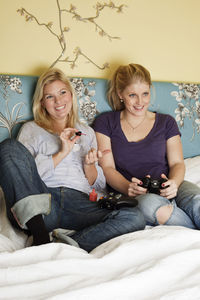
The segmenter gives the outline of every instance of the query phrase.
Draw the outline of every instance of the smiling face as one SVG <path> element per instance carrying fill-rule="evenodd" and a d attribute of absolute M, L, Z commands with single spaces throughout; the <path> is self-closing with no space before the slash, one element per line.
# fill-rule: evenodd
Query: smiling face
<path fill-rule="evenodd" d="M 150 101 L 150 86 L 146 83 L 138 81 L 129 85 L 124 89 L 122 93 L 118 93 L 120 98 L 123 99 L 125 110 L 130 113 L 139 116 L 141 116 L 145 114 L 148 108 Z"/>
<path fill-rule="evenodd" d="M 45 85 L 44 88 L 43 93 L 42 106 L 45 108 L 52 120 L 59 121 L 66 121 L 67 117 L 70 112 L 72 108 L 72 94 L 67 87 L 65 83 L 59 80 L 57 80 L 52 82 Z"/>

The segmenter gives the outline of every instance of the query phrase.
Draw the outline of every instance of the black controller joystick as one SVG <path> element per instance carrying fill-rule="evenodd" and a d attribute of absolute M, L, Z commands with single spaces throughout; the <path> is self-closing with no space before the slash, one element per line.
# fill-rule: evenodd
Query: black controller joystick
<path fill-rule="evenodd" d="M 98 204 L 100 208 L 104 208 L 112 210 L 116 209 L 120 209 L 122 207 L 133 207 L 137 206 L 138 202 L 137 200 L 131 197 L 120 194 L 117 194 L 113 192 L 112 192 L 107 195 L 103 197 L 98 200 Z"/>
<path fill-rule="evenodd" d="M 163 178 L 162 178 L 158 180 L 150 178 L 151 177 L 146 177 L 142 179 L 143 184 L 141 186 L 145 188 L 147 188 L 147 189 L 149 193 L 160 194 L 160 189 L 164 189 L 168 187 L 166 186 L 167 187 L 162 187 L 162 184 L 168 180 Z"/>

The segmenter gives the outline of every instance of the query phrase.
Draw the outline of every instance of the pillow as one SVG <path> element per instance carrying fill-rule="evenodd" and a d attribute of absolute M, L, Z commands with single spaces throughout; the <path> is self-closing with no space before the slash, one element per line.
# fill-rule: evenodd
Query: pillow
<path fill-rule="evenodd" d="M 153 83 L 150 110 L 172 115 L 177 121 L 181 134 L 184 158 L 193 157 L 200 154 L 200 103 L 199 99 L 200 91 L 200 85 L 194 84 L 164 82 L 154 81 Z M 28 76 L 0 75 L 0 141 L 10 136 L 15 138 L 22 123 L 33 118 L 32 111 L 32 99 L 35 87 L 38 77 L 34 76 Z M 104 79 L 90 78 L 83 78 L 74 77 L 69 79 L 77 92 L 80 120 L 91 125 L 95 117 L 99 113 L 111 110 L 108 104 L 106 96 L 108 81 Z"/>
<path fill-rule="evenodd" d="M 195 156 L 197 157 L 189 158 L 185 159 L 186 172 L 185 176 L 185 180 L 191 181 L 199 186 L 200 186 L 200 156 Z"/>

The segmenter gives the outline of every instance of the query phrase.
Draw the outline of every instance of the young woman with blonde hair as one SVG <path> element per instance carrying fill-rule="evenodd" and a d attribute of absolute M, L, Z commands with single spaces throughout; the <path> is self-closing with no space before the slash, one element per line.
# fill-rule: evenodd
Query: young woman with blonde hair
<path fill-rule="evenodd" d="M 95 120 L 94 129 L 96 133 L 99 150 L 103 151 L 106 149 L 111 151 L 101 159 L 100 164 L 102 166 L 108 185 L 113 189 L 124 194 L 134 197 L 138 200 L 138 206 L 143 214 L 147 223 L 151 225 L 165 224 L 168 225 L 179 225 L 191 228 L 200 228 L 200 189 L 195 185 L 184 180 L 185 168 L 184 164 L 180 134 L 176 121 L 172 116 L 155 112 L 149 110 L 152 83 L 150 74 L 148 70 L 139 64 L 127 64 L 129 65 L 119 66 L 115 72 L 110 82 L 108 93 L 108 99 L 113 111 L 102 114 Z M 155 183 L 159 188 L 152 189 Z"/>
<path fill-rule="evenodd" d="M 71 236 L 67 238 L 71 243 L 79 246 L 89 252 L 102 243 L 112 238 L 125 233 L 141 229 L 145 226 L 144 218 L 139 209 L 135 207 L 122 209 L 117 211 L 111 211 L 107 209 L 100 209 L 96 202 L 89 201 L 89 193 L 93 188 L 101 192 L 105 187 L 105 179 L 102 169 L 98 164 L 98 160 L 102 157 L 102 153 L 97 148 L 95 133 L 91 127 L 79 123 L 77 108 L 77 100 L 73 89 L 64 73 L 58 69 L 50 69 L 39 78 L 33 99 L 33 108 L 34 120 L 23 124 L 17 140 L 9 139 L 0 144 L 0 183 L 5 195 L 8 217 L 13 225 L 33 234 L 33 245 L 39 245 L 50 242 L 49 232 L 59 228 L 72 230 Z M 78 131 L 85 135 L 77 135 Z"/>

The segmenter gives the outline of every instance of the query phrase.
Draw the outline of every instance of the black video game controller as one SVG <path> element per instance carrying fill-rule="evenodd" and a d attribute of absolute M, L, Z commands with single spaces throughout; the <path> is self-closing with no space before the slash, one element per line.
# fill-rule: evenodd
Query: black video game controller
<path fill-rule="evenodd" d="M 150 178 L 151 177 L 145 177 L 142 179 L 143 185 L 142 183 L 141 187 L 147 188 L 147 189 L 149 193 L 160 194 L 160 189 L 164 189 L 168 187 L 169 186 L 163 187 L 162 188 L 162 184 L 167 181 L 167 179 L 161 178 L 159 180 Z"/>
<path fill-rule="evenodd" d="M 138 202 L 137 200 L 131 197 L 120 194 L 117 194 L 113 192 L 110 192 L 108 195 L 104 196 L 98 200 L 98 206 L 101 208 L 105 208 L 111 210 L 119 209 L 122 207 L 133 207 L 137 206 Z"/>

